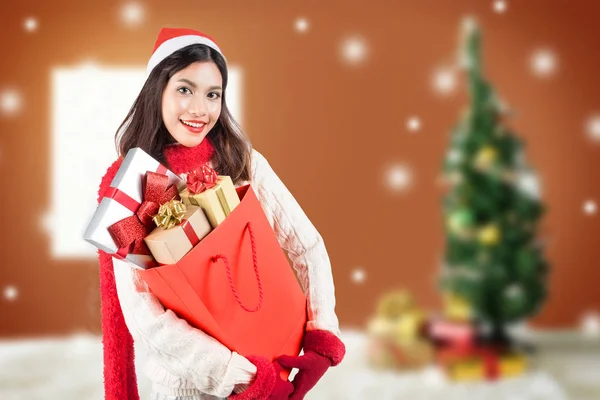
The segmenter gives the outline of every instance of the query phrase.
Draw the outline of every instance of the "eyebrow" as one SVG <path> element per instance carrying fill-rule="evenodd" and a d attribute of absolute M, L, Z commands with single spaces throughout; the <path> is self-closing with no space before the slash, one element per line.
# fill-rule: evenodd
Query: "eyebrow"
<path fill-rule="evenodd" d="M 197 85 L 188 79 L 182 78 L 177 81 L 179 82 L 184 82 L 188 84 L 194 88 L 197 88 Z M 222 90 L 222 87 L 220 86 L 213 86 L 208 89 L 210 90 Z"/>

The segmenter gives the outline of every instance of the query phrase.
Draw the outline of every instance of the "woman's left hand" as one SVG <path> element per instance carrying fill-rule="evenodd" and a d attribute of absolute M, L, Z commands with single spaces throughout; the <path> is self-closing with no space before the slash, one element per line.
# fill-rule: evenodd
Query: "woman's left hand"
<path fill-rule="evenodd" d="M 313 388 L 330 367 L 337 365 L 341 362 L 345 354 L 345 347 L 341 340 L 331 333 L 324 330 L 314 330 L 306 332 L 303 341 L 303 345 L 304 355 L 295 357 L 284 355 L 280 356 L 276 361 L 284 367 L 289 368 L 296 368 L 299 370 L 293 381 L 294 390 L 289 399 L 292 400 L 302 400 L 306 394 Z"/>
<path fill-rule="evenodd" d="M 295 367 L 299 370 L 293 381 L 293 392 L 289 398 L 291 400 L 301 400 L 316 384 L 330 367 L 332 362 L 329 359 L 314 352 L 308 351 L 304 355 L 296 357 L 283 355 L 278 358 L 278 362 L 283 366 L 290 369 Z"/>
<path fill-rule="evenodd" d="M 274 361 L 273 365 L 275 369 L 276 375 L 275 385 L 271 393 L 268 398 L 268 400 L 287 400 L 294 390 L 294 386 L 289 380 L 285 380 L 280 377 L 280 374 L 282 370 L 282 366 L 277 362 L 279 361 Z"/>

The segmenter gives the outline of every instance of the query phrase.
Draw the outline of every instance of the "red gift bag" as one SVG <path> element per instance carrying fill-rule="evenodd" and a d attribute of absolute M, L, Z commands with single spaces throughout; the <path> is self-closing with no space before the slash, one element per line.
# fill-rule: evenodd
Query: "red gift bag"
<path fill-rule="evenodd" d="M 162 304 L 195 327 L 214 337 L 230 349 L 244 355 L 260 355 L 272 360 L 282 354 L 295 356 L 299 355 L 306 322 L 306 298 L 272 229 L 252 188 L 248 185 L 236 189 L 241 202 L 231 214 L 176 264 L 161 266 L 138 272 Z"/>

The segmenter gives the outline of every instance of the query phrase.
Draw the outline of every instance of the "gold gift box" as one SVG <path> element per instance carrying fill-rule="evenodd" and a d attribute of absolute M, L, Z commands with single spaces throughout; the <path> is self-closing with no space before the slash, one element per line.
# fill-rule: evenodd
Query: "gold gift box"
<path fill-rule="evenodd" d="M 483 360 L 479 358 L 473 358 L 471 359 L 458 361 L 453 363 L 447 367 L 448 376 L 453 380 L 458 381 L 476 381 L 485 379 L 485 369 Z M 507 378 L 521 375 L 527 370 L 527 361 L 524 355 L 518 354 L 500 356 L 499 362 L 499 371 L 498 378 Z"/>
<path fill-rule="evenodd" d="M 176 263 L 192 249 L 196 243 L 192 243 L 186 234 L 182 223 L 170 229 L 165 229 L 161 227 L 157 227 L 148 235 L 144 239 L 145 242 L 156 261 L 161 264 L 172 264 Z M 195 233 L 198 239 L 201 240 L 212 230 L 212 228 L 206 216 L 201 208 L 196 206 L 187 206 L 183 219 L 187 221 Z"/>
<path fill-rule="evenodd" d="M 218 176 L 217 185 L 198 194 L 191 194 L 187 188 L 180 192 L 180 196 L 183 203 L 187 205 L 193 205 L 201 207 L 204 211 L 212 227 L 215 228 L 227 217 L 240 202 L 234 184 L 229 176 Z"/>

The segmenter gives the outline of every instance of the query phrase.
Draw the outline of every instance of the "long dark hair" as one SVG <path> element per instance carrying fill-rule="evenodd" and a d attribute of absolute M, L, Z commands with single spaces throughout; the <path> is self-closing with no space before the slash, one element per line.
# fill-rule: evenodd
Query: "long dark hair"
<path fill-rule="evenodd" d="M 164 124 L 162 116 L 162 98 L 163 92 L 169 80 L 174 74 L 195 62 L 214 62 L 221 74 L 223 86 L 222 105 L 221 112 L 218 120 L 205 139 L 210 141 L 215 149 L 213 160 L 216 171 L 221 175 L 227 175 L 231 177 L 234 183 L 250 179 L 250 143 L 239 125 L 232 116 L 226 104 L 226 91 L 228 80 L 228 72 L 225 60 L 220 53 L 210 47 L 200 44 L 193 44 L 175 52 L 160 62 L 151 72 L 126 117 L 115 134 L 115 144 L 120 155 L 124 156 L 132 148 L 139 147 L 166 166 L 170 167 L 164 155 L 164 149 L 166 145 L 176 143 Z"/>

